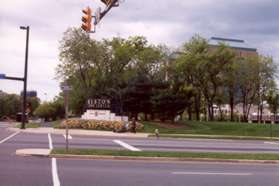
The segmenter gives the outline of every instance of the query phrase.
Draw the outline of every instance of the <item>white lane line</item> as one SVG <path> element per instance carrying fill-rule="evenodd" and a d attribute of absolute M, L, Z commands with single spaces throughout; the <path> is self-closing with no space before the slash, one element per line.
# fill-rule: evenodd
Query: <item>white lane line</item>
<path fill-rule="evenodd" d="M 49 149 L 52 150 L 53 148 L 51 135 L 52 134 L 48 133 L 49 145 Z"/>
<path fill-rule="evenodd" d="M 264 144 L 270 144 L 275 145 L 279 145 L 279 143 L 273 142 L 264 142 Z"/>
<path fill-rule="evenodd" d="M 124 147 L 125 148 L 126 148 L 132 151 L 141 151 L 141 150 L 126 143 L 122 141 L 118 140 L 113 140 L 114 142 Z"/>
<path fill-rule="evenodd" d="M 52 158 L 51 160 L 53 161 L 51 162 L 52 168 L 52 174 L 53 186 L 60 186 L 60 183 L 58 174 L 57 163 L 56 158 Z M 52 140 L 51 135 L 52 134 L 48 133 L 49 147 L 50 150 L 54 149 L 53 148 Z"/>
<path fill-rule="evenodd" d="M 1 144 L 5 142 L 19 133 L 21 132 L 19 131 L 18 131 L 14 133 L 4 139 L 0 141 L 0 145 Z"/>
<path fill-rule="evenodd" d="M 60 186 L 60 183 L 58 175 L 57 166 L 56 158 L 52 158 L 52 174 L 53 182 L 53 186 Z"/>
<path fill-rule="evenodd" d="M 214 172 L 172 172 L 172 174 L 179 175 L 217 175 L 232 176 L 250 176 L 254 174 L 251 173 L 232 173 L 226 172 L 228 173 Z"/>
<path fill-rule="evenodd" d="M 72 139 L 72 136 L 70 135 L 68 135 L 68 139 Z M 66 135 L 65 134 L 63 135 L 66 140 Z"/>

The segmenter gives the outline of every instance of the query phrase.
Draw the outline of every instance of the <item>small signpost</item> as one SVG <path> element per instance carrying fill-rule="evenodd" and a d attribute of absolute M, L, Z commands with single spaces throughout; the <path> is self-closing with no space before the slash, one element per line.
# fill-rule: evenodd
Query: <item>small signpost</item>
<path fill-rule="evenodd" d="M 63 91 L 64 95 L 64 99 L 65 113 L 65 118 L 67 121 L 68 117 L 68 99 L 69 91 L 73 90 L 71 89 L 73 88 L 65 83 L 64 82 L 61 86 L 61 88 Z M 68 137 L 69 131 L 68 125 L 66 123 L 66 151 L 68 151 L 69 145 Z"/>

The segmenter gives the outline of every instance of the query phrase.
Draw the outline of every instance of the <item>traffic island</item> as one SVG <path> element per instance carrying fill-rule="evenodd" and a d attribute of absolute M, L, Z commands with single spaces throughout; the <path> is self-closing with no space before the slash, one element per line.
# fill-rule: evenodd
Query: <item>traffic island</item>
<path fill-rule="evenodd" d="M 16 150 L 16 155 L 23 156 L 36 156 L 45 157 L 49 157 L 49 155 L 51 152 L 51 150 L 49 149 L 36 149 L 32 148 L 34 149 L 20 149 Z"/>

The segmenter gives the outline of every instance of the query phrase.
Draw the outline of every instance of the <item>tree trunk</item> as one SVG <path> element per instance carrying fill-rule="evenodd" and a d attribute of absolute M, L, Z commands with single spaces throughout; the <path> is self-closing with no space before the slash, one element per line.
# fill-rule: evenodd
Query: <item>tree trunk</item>
<path fill-rule="evenodd" d="M 213 103 L 211 103 L 211 121 L 214 121 L 214 110 Z"/>
<path fill-rule="evenodd" d="M 214 111 L 213 104 L 214 103 L 210 102 L 208 104 L 208 112 L 209 120 L 212 121 L 214 120 Z"/>
<path fill-rule="evenodd" d="M 187 112 L 188 110 L 188 120 L 191 121 L 192 119 L 192 111 L 191 107 L 188 107 Z"/>
<path fill-rule="evenodd" d="M 155 116 L 153 112 L 151 114 L 151 120 L 153 121 L 155 118 Z"/>
<path fill-rule="evenodd" d="M 260 122 L 262 122 L 263 110 L 263 103 L 261 101 L 260 112 Z"/>
<path fill-rule="evenodd" d="M 263 107 L 263 105 L 261 101 L 258 105 L 258 113 L 257 120 L 258 118 L 258 123 L 262 123 Z"/>
<path fill-rule="evenodd" d="M 200 119 L 200 94 L 199 94 L 195 96 L 195 106 L 196 120 L 199 121 Z"/>
<path fill-rule="evenodd" d="M 148 118 L 147 113 L 144 113 L 145 117 L 145 121 L 148 121 Z"/>
<path fill-rule="evenodd" d="M 218 105 L 220 116 L 222 118 L 220 118 L 222 122 L 224 119 L 223 112 L 221 108 L 221 105 Z"/>
<path fill-rule="evenodd" d="M 230 119 L 233 123 L 234 119 L 234 97 L 232 96 L 230 96 Z"/>

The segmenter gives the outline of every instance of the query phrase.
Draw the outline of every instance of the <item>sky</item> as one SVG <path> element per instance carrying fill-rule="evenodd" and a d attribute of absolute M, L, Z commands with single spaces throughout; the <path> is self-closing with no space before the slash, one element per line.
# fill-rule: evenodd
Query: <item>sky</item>
<path fill-rule="evenodd" d="M 120 0 L 120 6 L 111 10 L 105 17 L 97 27 L 97 33 L 91 34 L 91 38 L 99 40 L 120 36 L 126 38 L 137 35 L 145 36 L 152 44 L 165 44 L 176 49 L 196 34 L 198 34 L 205 38 L 209 38 L 213 36 L 238 39 L 243 39 L 253 48 L 257 48 L 260 54 L 274 57 L 275 62 L 279 61 L 279 0 L 273 0 L 162 0 Z M 98 0 L 0 0 L 0 74 L 3 73 L 9 76 L 22 77 L 24 72 L 24 63 L 26 31 L 19 29 L 19 26 L 30 26 L 29 66 L 28 71 L 28 90 L 36 90 L 41 100 L 45 101 L 49 101 L 60 92 L 59 84 L 59 80 L 55 79 L 55 69 L 59 62 L 59 42 L 62 38 L 63 34 L 69 27 L 80 27 L 82 14 L 82 9 L 88 6 L 95 10 L 99 7 L 104 8 L 103 4 Z M 23 83 L 14 81 L 4 80 L 0 80 L 0 90 L 10 93 L 15 93 L 19 94 L 23 87 Z"/>

